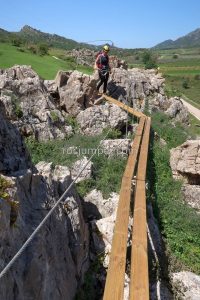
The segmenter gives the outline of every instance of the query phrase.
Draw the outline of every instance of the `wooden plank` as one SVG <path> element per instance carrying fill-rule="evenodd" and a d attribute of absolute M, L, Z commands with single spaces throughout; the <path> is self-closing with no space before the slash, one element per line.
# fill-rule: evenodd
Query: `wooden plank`
<path fill-rule="evenodd" d="M 140 154 L 139 158 L 137 176 L 135 196 L 134 211 L 133 233 L 132 242 L 131 265 L 130 297 L 130 300 L 149 300 L 149 291 L 148 268 L 148 262 L 147 241 L 146 218 L 146 205 L 145 182 L 146 170 L 148 151 L 149 142 L 150 126 L 150 118 L 147 118 L 147 120 L 141 146 Z"/>
<path fill-rule="evenodd" d="M 103 299 L 106 300 L 123 300 L 124 288 L 125 268 L 126 262 L 127 242 L 128 232 L 129 212 L 130 208 L 131 188 L 131 182 L 135 168 L 143 131 L 145 119 L 141 118 L 137 129 L 135 138 L 132 146 L 132 150 L 129 156 L 127 164 L 122 180 L 120 195 L 113 237 L 112 246 L 109 265 L 108 269 L 106 282 Z"/>
<path fill-rule="evenodd" d="M 132 108 L 131 108 L 127 105 L 115 99 L 104 94 L 103 93 L 103 97 L 106 98 L 104 99 L 118 106 L 127 111 L 133 115 L 139 117 L 144 117 L 146 116 L 142 113 Z"/>
<path fill-rule="evenodd" d="M 145 180 L 146 176 L 146 169 L 148 153 L 149 141 L 150 133 L 151 119 L 149 118 L 147 118 L 147 120 L 144 134 L 141 148 L 140 152 L 140 156 L 143 158 L 140 160 L 139 159 L 138 168 L 137 179 L 140 180 Z"/>

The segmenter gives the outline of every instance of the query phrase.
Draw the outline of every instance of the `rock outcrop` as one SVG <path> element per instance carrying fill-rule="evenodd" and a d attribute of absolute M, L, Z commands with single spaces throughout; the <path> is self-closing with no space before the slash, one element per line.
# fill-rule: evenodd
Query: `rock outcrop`
<path fill-rule="evenodd" d="M 112 72 L 108 86 L 108 89 L 111 96 L 137 109 L 137 110 L 144 111 L 145 107 L 149 109 L 149 111 L 162 111 L 167 113 L 170 117 L 182 122 L 188 123 L 188 112 L 181 101 L 180 97 L 169 98 L 165 95 L 164 90 L 164 84 L 165 80 L 162 75 L 158 73 L 154 70 L 144 70 L 135 68 L 127 70 L 118 68 L 114 68 Z"/>
<path fill-rule="evenodd" d="M 76 179 L 76 183 L 77 183 L 86 179 L 87 179 L 91 178 L 92 172 L 92 168 L 93 164 L 90 160 L 90 163 L 85 155 L 82 159 L 78 160 L 72 165 L 71 170 L 71 175 L 73 180 L 75 180 Z M 83 171 L 82 171 L 80 175 L 77 179 L 76 178 L 78 175 L 83 168 L 86 164 L 88 164 L 87 165 Z"/>
<path fill-rule="evenodd" d="M 49 218 L 33 240 L 17 260 L 14 265 L 5 276 L 1 278 L 0 293 L 0 298 L 9 300 L 18 299 L 56 299 L 73 299 L 76 293 L 78 285 L 82 282 L 84 273 L 88 267 L 89 239 L 89 233 L 88 228 L 83 218 L 81 202 L 75 188 L 71 188 L 62 202 Z M 55 166 L 51 163 L 42 162 L 33 167 L 30 161 L 22 140 L 16 128 L 6 119 L 6 115 L 1 112 L 0 123 L 0 132 L 1 144 L 5 149 L 5 155 L 0 155 L 0 164 L 1 168 L 0 181 L 0 258 L 0 269 L 2 270 L 21 247 L 30 235 L 43 219 L 58 199 L 67 188 L 72 181 L 70 171 L 67 167 Z"/>
<path fill-rule="evenodd" d="M 170 151 L 171 155 L 170 159 L 170 163 L 172 170 L 173 176 L 176 178 L 180 178 L 184 179 L 187 183 L 192 184 L 200 185 L 200 140 L 188 140 L 180 146 Z"/>
<path fill-rule="evenodd" d="M 85 117 L 88 113 L 87 109 L 90 108 L 89 113 L 92 117 L 92 122 L 101 124 L 97 127 L 107 127 L 111 125 L 109 119 L 106 115 L 104 120 L 102 120 L 102 114 L 99 108 L 93 107 L 95 101 L 98 97 L 96 87 L 98 80 L 98 75 L 96 71 L 93 75 L 83 74 L 77 71 L 59 71 L 55 80 L 41 80 L 37 74 L 32 70 L 30 66 L 16 66 L 6 70 L 0 70 L 0 101 L 4 104 L 8 118 L 16 125 L 24 136 L 31 136 L 40 141 L 58 138 L 62 139 L 73 134 L 73 129 L 68 119 L 77 117 L 81 125 L 83 134 L 87 125 L 85 124 Z M 164 78 L 153 70 L 145 70 L 135 69 L 127 70 L 119 67 L 112 69 L 108 85 L 109 94 L 113 97 L 141 111 L 147 108 L 151 111 L 164 111 L 173 119 L 186 123 L 188 123 L 188 114 L 187 110 L 183 105 L 180 98 L 177 97 L 168 99 L 164 94 Z M 96 130 L 96 124 L 94 126 L 94 134 L 101 132 L 101 129 Z M 83 120 L 79 119 L 83 116 Z M 105 108 L 105 114 L 107 109 Z"/>
<path fill-rule="evenodd" d="M 25 136 L 32 136 L 38 140 L 47 140 L 57 138 L 63 139 L 67 136 L 72 134 L 72 128 L 65 125 L 65 121 L 59 109 L 57 109 L 56 104 L 52 97 L 49 96 L 43 82 L 36 73 L 32 70 L 30 66 L 15 66 L 6 70 L 0 70 L 0 101 L 4 104 L 9 120 L 18 127 L 21 133 Z"/>
<path fill-rule="evenodd" d="M 184 272 L 174 273 L 172 277 L 173 283 L 175 287 L 176 299 L 195 300 L 196 300 L 200 299 L 200 276 L 195 275 L 194 273 L 190 272 L 182 271 Z"/>
<path fill-rule="evenodd" d="M 77 117 L 77 121 L 80 127 L 81 134 L 82 133 L 86 135 L 94 135 L 102 133 L 103 129 L 109 127 L 109 128 L 113 128 L 122 129 L 125 125 L 127 118 L 127 113 L 117 106 L 106 103 L 105 105 L 96 106 L 92 107 L 80 112 Z"/>
<path fill-rule="evenodd" d="M 102 150 L 103 148 L 103 153 L 109 157 L 115 156 L 119 156 L 123 157 L 128 156 L 131 149 L 131 140 L 129 139 L 107 139 L 109 140 L 104 140 L 100 143 Z"/>
<path fill-rule="evenodd" d="M 22 137 L 17 129 L 14 125 L 10 123 L 6 116 L 6 109 L 4 104 L 0 101 L 0 173 L 5 174 L 13 174 L 17 172 L 20 172 L 27 169 L 32 167 L 31 160 L 30 162 L 30 157 L 27 151 L 24 143 Z"/>
<path fill-rule="evenodd" d="M 174 149 L 171 149 L 170 154 L 171 152 L 170 163 L 171 167 L 174 178 L 179 179 L 183 179 L 185 183 L 182 188 L 185 198 L 186 202 L 195 209 L 200 210 L 200 140 L 188 140 L 180 146 Z"/>

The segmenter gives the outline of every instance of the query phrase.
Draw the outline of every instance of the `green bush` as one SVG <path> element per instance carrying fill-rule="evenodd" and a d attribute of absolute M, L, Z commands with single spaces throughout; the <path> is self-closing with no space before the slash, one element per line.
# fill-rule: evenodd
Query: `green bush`
<path fill-rule="evenodd" d="M 184 79 L 182 83 L 182 87 L 186 89 L 188 89 L 190 87 L 189 84 L 189 79 Z"/>
<path fill-rule="evenodd" d="M 103 134 L 105 135 L 107 134 L 106 140 L 107 139 L 117 139 L 121 137 L 122 136 L 122 132 L 118 129 L 112 128 L 106 128 L 103 130 Z"/>
<path fill-rule="evenodd" d="M 35 45 L 30 45 L 26 47 L 28 48 L 27 49 L 33 54 L 37 54 L 37 46 Z"/>
<path fill-rule="evenodd" d="M 178 59 L 179 55 L 177 54 L 173 54 L 173 59 Z"/>
<path fill-rule="evenodd" d="M 150 50 L 146 50 L 142 55 L 142 60 L 145 66 L 145 69 L 151 69 L 156 68 L 158 67 L 157 62 L 157 58 L 155 54 L 151 51 Z"/>
<path fill-rule="evenodd" d="M 51 118 L 54 123 L 58 122 L 60 120 L 59 117 L 58 113 L 55 111 L 51 111 L 50 114 Z"/>
<path fill-rule="evenodd" d="M 16 47 L 20 47 L 22 44 L 22 43 L 21 39 L 16 38 L 12 40 L 12 45 Z"/>
<path fill-rule="evenodd" d="M 79 125 L 75 117 L 74 117 L 70 115 L 66 117 L 65 120 L 66 124 L 70 126 L 72 126 L 73 130 L 75 131 L 79 129 Z"/>
<path fill-rule="evenodd" d="M 48 55 L 48 52 L 49 48 L 47 44 L 43 43 L 42 43 L 38 45 L 38 54 L 41 56 Z"/>

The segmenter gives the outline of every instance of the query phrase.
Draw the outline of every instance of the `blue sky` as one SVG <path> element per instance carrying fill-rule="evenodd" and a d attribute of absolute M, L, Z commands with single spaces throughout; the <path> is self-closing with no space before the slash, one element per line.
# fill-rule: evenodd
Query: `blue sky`
<path fill-rule="evenodd" d="M 45 32 L 54 33 L 83 42 L 98 40 L 112 40 L 116 46 L 127 48 L 150 47 L 167 39 L 175 39 L 190 32 L 200 27 L 200 1 L 196 0 L 136 0 L 123 0 L 119 1 L 115 0 L 101 0 L 97 1 L 87 0 L 56 0 L 36 0 L 2 1 L 0 6 L 0 27 L 9 31 L 18 31 L 26 24 Z"/>

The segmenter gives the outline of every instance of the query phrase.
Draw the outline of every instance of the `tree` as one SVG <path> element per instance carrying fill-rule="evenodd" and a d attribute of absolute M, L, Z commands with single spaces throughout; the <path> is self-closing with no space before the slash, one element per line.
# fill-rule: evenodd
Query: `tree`
<path fill-rule="evenodd" d="M 22 40 L 18 38 L 13 38 L 12 41 L 12 45 L 16 47 L 20 47 L 22 43 Z"/>
<path fill-rule="evenodd" d="M 38 51 L 39 55 L 44 56 L 44 55 L 48 55 L 48 52 L 49 48 L 47 44 L 41 43 L 43 44 L 39 44 L 38 47 Z"/>
<path fill-rule="evenodd" d="M 156 68 L 158 67 L 157 62 L 157 58 L 155 54 L 151 51 L 150 50 L 146 50 L 143 54 L 142 56 L 142 60 L 145 66 L 145 69 L 151 69 Z"/>

